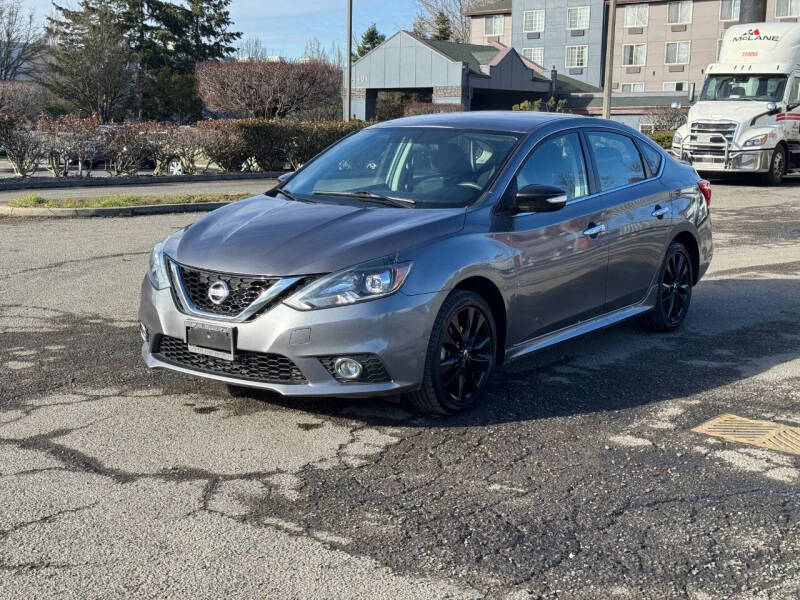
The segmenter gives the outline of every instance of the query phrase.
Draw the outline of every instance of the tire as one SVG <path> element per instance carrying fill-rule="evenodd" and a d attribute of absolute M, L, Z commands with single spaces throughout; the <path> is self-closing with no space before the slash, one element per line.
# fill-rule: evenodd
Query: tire
<path fill-rule="evenodd" d="M 639 323 L 646 330 L 656 332 L 666 332 L 673 331 L 680 327 L 687 316 L 691 301 L 694 278 L 692 263 L 690 255 L 684 245 L 678 242 L 673 242 L 669 247 L 659 273 L 658 282 L 659 288 L 655 308 L 639 317 Z"/>
<path fill-rule="evenodd" d="M 770 162 L 770 170 L 766 173 L 762 174 L 761 178 L 764 185 L 773 186 L 777 186 L 781 184 L 786 172 L 786 152 L 783 146 L 779 145 L 774 149 Z"/>
<path fill-rule="evenodd" d="M 167 166 L 167 174 L 171 176 L 179 176 L 184 175 L 184 169 L 182 161 L 178 157 L 173 157 L 168 161 Z"/>
<path fill-rule="evenodd" d="M 458 290 L 448 296 L 438 314 L 432 329 L 426 355 L 423 379 L 420 389 L 405 396 L 412 407 L 421 412 L 442 415 L 452 415 L 472 407 L 482 399 L 488 389 L 497 361 L 497 335 L 495 321 L 489 306 L 481 296 L 470 291 Z"/>

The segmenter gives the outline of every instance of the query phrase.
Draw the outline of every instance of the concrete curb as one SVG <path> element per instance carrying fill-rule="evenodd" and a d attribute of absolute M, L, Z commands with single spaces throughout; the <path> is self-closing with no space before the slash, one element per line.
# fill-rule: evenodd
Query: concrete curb
<path fill-rule="evenodd" d="M 230 204 L 226 202 L 208 202 L 204 203 L 194 203 L 147 205 L 120 207 L 82 208 L 27 208 L 0 206 L 0 216 L 51 218 L 80 218 L 149 215 L 211 211 Z"/>
<path fill-rule="evenodd" d="M 177 183 L 206 182 L 232 180 L 275 179 L 284 172 L 259 172 L 257 173 L 223 173 L 207 175 L 160 176 L 114 177 L 71 177 L 63 178 L 41 177 L 34 177 L 22 180 L 9 181 L 4 178 L 0 180 L 0 191 L 30 190 L 39 189 L 57 189 L 81 187 L 108 187 L 134 185 L 155 185 Z"/>

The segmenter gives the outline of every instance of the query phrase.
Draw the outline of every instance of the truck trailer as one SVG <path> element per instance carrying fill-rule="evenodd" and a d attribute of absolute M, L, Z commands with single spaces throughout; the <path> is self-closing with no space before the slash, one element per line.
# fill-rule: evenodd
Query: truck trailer
<path fill-rule="evenodd" d="M 709 65 L 699 99 L 689 110 L 687 123 L 675 132 L 671 150 L 676 157 L 691 163 L 698 172 L 719 175 L 725 173 L 757 173 L 768 185 L 778 185 L 787 173 L 800 172 L 800 23 L 755 23 L 732 26 L 726 31 L 721 47 L 718 62 Z"/>

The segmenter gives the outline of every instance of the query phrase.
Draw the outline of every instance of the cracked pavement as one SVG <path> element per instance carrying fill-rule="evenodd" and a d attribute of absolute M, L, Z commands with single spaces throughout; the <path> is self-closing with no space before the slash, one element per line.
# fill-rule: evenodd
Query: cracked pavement
<path fill-rule="evenodd" d="M 715 184 L 712 208 L 717 249 L 711 271 L 696 289 L 689 319 L 680 333 L 649 336 L 630 323 L 568 342 L 502 368 L 486 405 L 450 420 L 413 415 L 400 404 L 377 400 L 285 399 L 263 392 L 232 398 L 223 385 L 173 373 L 146 370 L 141 363 L 136 318 L 139 285 L 153 244 L 198 215 L 79 220 L 0 220 L 0 514 L 0 598 L 386 598 L 591 599 L 598 598 L 787 599 L 800 597 L 800 459 L 795 456 L 727 442 L 690 431 L 721 413 L 800 425 L 800 188 L 794 181 L 779 189 Z"/>

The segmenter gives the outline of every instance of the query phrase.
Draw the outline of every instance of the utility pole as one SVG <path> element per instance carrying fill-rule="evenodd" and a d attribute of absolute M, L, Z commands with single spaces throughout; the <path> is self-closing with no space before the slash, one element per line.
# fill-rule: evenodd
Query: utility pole
<path fill-rule="evenodd" d="M 345 112 L 344 121 L 348 123 L 351 119 L 352 109 L 352 53 L 353 49 L 352 36 L 352 26 L 353 0 L 348 0 L 347 48 L 346 59 L 346 87 L 344 107 Z"/>
<path fill-rule="evenodd" d="M 605 68 L 603 92 L 603 110 L 602 115 L 604 119 L 609 119 L 611 114 L 611 103 L 613 76 L 613 67 L 615 30 L 616 12 L 616 0 L 610 0 L 609 5 L 609 12 Z"/>

